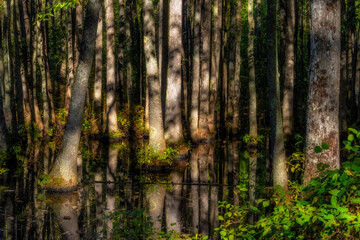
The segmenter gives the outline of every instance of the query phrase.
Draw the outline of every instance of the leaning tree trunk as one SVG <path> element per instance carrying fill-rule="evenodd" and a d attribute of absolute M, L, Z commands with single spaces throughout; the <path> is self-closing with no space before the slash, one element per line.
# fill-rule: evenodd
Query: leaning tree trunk
<path fill-rule="evenodd" d="M 144 35 L 144 50 L 146 62 L 146 77 L 148 82 L 149 94 L 149 141 L 150 147 L 154 148 L 156 152 L 164 150 L 166 146 L 165 144 L 162 113 L 161 102 L 161 91 L 159 78 L 158 73 L 158 65 L 156 57 L 155 38 L 155 20 L 153 14 L 153 4 L 152 0 L 143 0 L 143 12 Z"/>
<path fill-rule="evenodd" d="M 173 144 L 177 144 L 181 143 L 184 139 L 183 135 L 181 111 L 181 80 L 181 64 L 182 58 L 181 54 L 182 44 L 182 0 L 170 0 L 170 17 L 169 40 L 169 49 L 168 72 L 166 95 L 165 122 L 165 138 L 167 142 Z"/>
<path fill-rule="evenodd" d="M 90 0 L 87 5 L 87 9 L 84 24 L 83 41 L 82 41 L 78 67 L 76 72 L 73 89 L 72 90 L 73 94 L 70 103 L 69 113 L 63 140 L 59 152 L 59 154 L 51 170 L 48 183 L 45 187 L 50 190 L 59 191 L 69 191 L 75 189 L 77 185 L 77 160 L 79 141 L 80 143 L 82 121 L 89 77 L 91 70 L 93 60 L 99 12 L 101 7 L 101 0 Z"/>
<path fill-rule="evenodd" d="M 280 103 L 280 88 L 278 72 L 277 40 L 276 26 L 277 20 L 276 12 L 277 12 L 277 0 L 268 0 L 268 10 L 267 51 L 267 57 L 268 61 L 267 66 L 267 74 L 269 89 L 269 108 L 270 116 L 271 138 L 271 156 L 273 164 L 273 180 L 274 186 L 279 185 L 286 191 L 288 182 L 287 178 L 285 149 L 284 148 L 283 128 Z"/>
<path fill-rule="evenodd" d="M 325 5 L 323 0 L 311 0 L 311 7 L 310 49 L 309 78 L 309 88 L 307 110 L 306 147 L 306 156 L 304 178 L 304 184 L 307 184 L 313 177 L 317 176 L 317 164 L 322 163 L 329 164 L 331 169 L 335 169 L 340 167 L 339 135 L 339 105 L 340 71 L 341 33 L 340 6 L 340 0 L 327 0 Z M 321 144 L 326 143 L 330 148 L 319 153 L 314 152 L 314 147 Z"/>

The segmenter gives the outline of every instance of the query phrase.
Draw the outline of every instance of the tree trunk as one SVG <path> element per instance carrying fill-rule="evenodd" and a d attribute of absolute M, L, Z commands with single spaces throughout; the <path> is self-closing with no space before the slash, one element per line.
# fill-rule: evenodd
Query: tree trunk
<path fill-rule="evenodd" d="M 94 111 L 95 115 L 97 118 L 97 122 L 96 126 L 93 127 L 92 132 L 93 134 L 97 134 L 101 132 L 102 132 L 102 109 L 102 66 L 103 60 L 102 62 L 103 48 L 103 36 L 102 38 L 103 33 L 102 10 L 100 9 L 98 25 L 97 26 L 96 44 L 95 51 L 95 69 L 94 92 Z"/>
<path fill-rule="evenodd" d="M 295 64 L 295 33 L 294 35 L 295 27 L 295 0 L 288 0 L 286 8 L 286 16 L 285 39 L 285 60 L 282 71 L 284 78 L 284 91 L 282 108 L 283 118 L 284 137 L 288 136 L 292 133 L 293 127 L 293 104 L 294 94 Z"/>
<path fill-rule="evenodd" d="M 181 98 L 182 80 L 181 76 L 182 58 L 181 52 L 182 48 L 182 0 L 170 0 L 170 11 L 169 48 L 168 75 L 166 93 L 165 125 L 165 138 L 168 143 L 173 144 L 178 144 L 184 141 L 182 125 L 181 104 Z"/>
<path fill-rule="evenodd" d="M 276 14 L 277 10 L 277 0 L 268 0 L 268 10 L 267 51 L 267 73 L 269 92 L 269 108 L 270 116 L 271 138 L 271 157 L 273 165 L 273 180 L 274 186 L 279 185 L 286 191 L 288 182 L 287 178 L 285 149 L 284 148 L 283 128 L 280 103 L 280 88 L 278 72 L 277 42 L 277 36 L 276 29 L 277 18 Z"/>
<path fill-rule="evenodd" d="M 50 190 L 61 191 L 68 191 L 76 188 L 77 182 L 77 161 L 78 150 L 81 134 L 82 118 L 84 110 L 86 94 L 87 90 L 89 77 L 91 70 L 95 45 L 99 11 L 101 7 L 101 1 L 97 0 L 90 0 L 87 5 L 86 14 L 84 24 L 84 32 L 78 67 L 76 73 L 73 89 L 73 95 L 70 102 L 69 114 L 63 139 L 57 158 L 49 175 L 49 184 L 45 187 Z"/>
<path fill-rule="evenodd" d="M 211 44 L 211 0 L 203 0 L 202 4 L 203 4 L 202 8 L 201 21 L 201 69 L 200 94 L 199 129 L 200 137 L 203 139 L 209 139 L 210 135 L 208 123 L 209 107 L 209 95 L 210 73 Z"/>
<path fill-rule="evenodd" d="M 304 184 L 309 183 L 310 179 L 317 176 L 317 164 L 322 163 L 329 164 L 331 169 L 335 169 L 340 167 L 339 145 L 339 96 L 340 74 L 341 29 L 340 10 L 340 0 L 328 0 L 325 5 L 322 0 L 311 0 L 311 11 L 310 48 L 309 85 L 307 116 L 306 141 L 306 156 L 304 178 Z M 314 152 L 314 147 L 325 143 L 329 145 L 329 149 L 325 150 L 319 154 Z"/>
<path fill-rule="evenodd" d="M 214 134 L 216 130 L 216 114 L 217 94 L 219 81 L 220 71 L 221 44 L 221 39 L 222 17 L 222 0 L 215 0 L 214 3 L 213 10 L 214 26 L 212 44 L 211 74 L 210 85 L 209 113 L 208 119 L 209 123 L 209 128 L 210 134 Z"/>
<path fill-rule="evenodd" d="M 149 133 L 149 145 L 157 151 L 160 152 L 164 150 L 166 146 L 165 144 L 162 113 L 161 102 L 161 93 L 160 82 L 158 74 L 158 65 L 156 57 L 155 38 L 155 20 L 153 14 L 153 5 L 152 0 L 143 0 L 143 12 L 144 34 L 144 50 L 146 62 L 146 77 L 148 82 L 149 94 L 149 122 L 150 126 Z"/>
<path fill-rule="evenodd" d="M 67 35 L 67 49 L 68 59 L 67 80 L 65 100 L 66 115 L 68 115 L 69 108 L 71 96 L 71 92 L 74 80 L 74 55 L 73 40 L 73 36 L 74 34 L 72 30 L 73 29 L 72 24 L 72 20 L 71 11 L 69 11 L 68 16 L 68 21 L 67 26 L 68 30 Z"/>
<path fill-rule="evenodd" d="M 107 127 L 107 131 L 110 135 L 119 131 L 117 122 L 116 103 L 115 90 L 116 92 L 115 73 L 115 56 L 114 49 L 115 51 L 114 38 L 114 15 L 113 0 L 105 0 L 106 37 L 106 49 L 107 47 L 106 56 L 106 111 Z"/>
<path fill-rule="evenodd" d="M 200 139 L 199 132 L 199 104 L 200 82 L 200 74 L 201 76 L 200 69 L 200 31 L 201 25 L 200 27 L 201 13 L 201 0 L 195 0 L 195 5 L 194 28 L 194 45 L 193 50 L 192 79 L 192 83 L 191 104 L 190 127 L 190 134 L 192 141 L 196 142 Z"/>
<path fill-rule="evenodd" d="M 134 107 L 133 91 L 132 74 L 132 56 L 131 58 L 132 53 L 131 51 L 132 39 L 131 30 L 133 18 L 132 20 L 132 8 L 131 10 L 133 4 L 131 0 L 127 0 L 126 5 L 126 18 L 125 22 L 126 40 L 126 73 L 127 93 L 127 98 L 128 106 L 130 113 L 130 117 L 132 116 L 132 112 Z"/>

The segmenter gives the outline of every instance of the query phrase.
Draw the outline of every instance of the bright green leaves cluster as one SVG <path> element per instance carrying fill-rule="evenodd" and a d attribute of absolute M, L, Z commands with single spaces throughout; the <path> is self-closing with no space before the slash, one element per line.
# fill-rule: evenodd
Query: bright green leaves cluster
<path fill-rule="evenodd" d="M 80 0 L 58 0 L 53 3 L 53 6 L 45 6 L 43 10 L 44 11 L 39 12 L 38 15 L 38 19 L 36 20 L 43 21 L 49 21 L 50 17 L 54 17 L 55 12 L 59 11 L 62 9 L 66 10 L 70 8 L 75 8 L 76 6 L 76 5 L 80 4 Z"/>
<path fill-rule="evenodd" d="M 350 128 L 348 129 L 350 133 L 348 136 L 347 140 L 343 141 L 344 146 L 345 144 L 345 149 L 349 151 L 348 160 L 360 161 L 360 153 L 359 155 L 360 149 L 360 131 L 355 130 L 357 129 Z"/>

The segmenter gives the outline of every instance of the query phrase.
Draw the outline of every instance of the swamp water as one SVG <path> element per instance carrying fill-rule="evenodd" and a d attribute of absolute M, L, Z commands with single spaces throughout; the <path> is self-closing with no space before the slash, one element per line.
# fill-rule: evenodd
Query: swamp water
<path fill-rule="evenodd" d="M 238 191 L 237 185 L 247 189 L 249 161 L 244 156 L 240 142 L 225 142 L 200 145 L 193 148 L 185 159 L 176 160 L 172 168 L 160 169 L 139 166 L 138 161 L 140 145 L 126 142 L 103 146 L 97 141 L 90 141 L 81 148 L 82 156 L 78 160 L 79 173 L 81 180 L 77 191 L 65 194 L 45 193 L 41 186 L 46 180 L 46 170 L 54 159 L 54 151 L 46 145 L 36 146 L 26 152 L 30 156 L 24 160 L 24 171 L 16 177 L 9 177 L 1 182 L 8 188 L 0 193 L 0 239 L 143 239 L 152 234 L 169 235 L 173 232 L 179 232 L 181 236 L 194 236 L 198 233 L 215 239 L 214 228 L 218 227 L 219 201 L 227 201 L 235 205 L 247 205 L 248 191 Z M 258 173 L 258 182 L 266 181 L 266 173 Z"/>

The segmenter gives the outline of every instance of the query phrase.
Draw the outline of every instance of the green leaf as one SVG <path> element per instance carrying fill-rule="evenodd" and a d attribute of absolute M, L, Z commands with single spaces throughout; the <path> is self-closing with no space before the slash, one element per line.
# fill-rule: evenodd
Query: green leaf
<path fill-rule="evenodd" d="M 255 206 L 250 206 L 250 208 L 251 210 L 256 212 L 257 210 L 258 212 L 258 208 L 254 207 Z"/>
<path fill-rule="evenodd" d="M 223 221 L 224 220 L 223 216 L 218 216 L 218 220 Z"/>
<path fill-rule="evenodd" d="M 300 225 L 302 226 L 304 223 L 302 219 L 300 218 L 296 218 L 296 222 Z"/>
<path fill-rule="evenodd" d="M 263 201 L 263 207 L 268 207 L 270 205 L 270 201 Z"/>
<path fill-rule="evenodd" d="M 316 154 L 317 153 L 321 153 L 322 152 L 322 148 L 319 146 L 315 146 L 314 150 Z"/>
<path fill-rule="evenodd" d="M 356 199 L 352 199 L 351 202 L 354 203 L 360 204 L 360 198 L 354 198 Z"/>
<path fill-rule="evenodd" d="M 349 128 L 347 129 L 357 135 L 359 132 L 356 130 L 352 128 Z"/>
<path fill-rule="evenodd" d="M 347 139 L 351 142 L 354 140 L 354 135 L 352 134 L 350 134 Z"/>
<path fill-rule="evenodd" d="M 329 149 L 329 145 L 327 143 L 323 142 L 322 141 L 321 148 L 325 150 Z"/>
<path fill-rule="evenodd" d="M 336 189 L 332 189 L 334 190 L 329 191 L 330 194 L 334 196 L 337 196 L 340 191 L 341 190 Z"/>
<path fill-rule="evenodd" d="M 331 198 L 331 204 L 333 207 L 337 207 L 337 197 L 333 195 Z"/>

